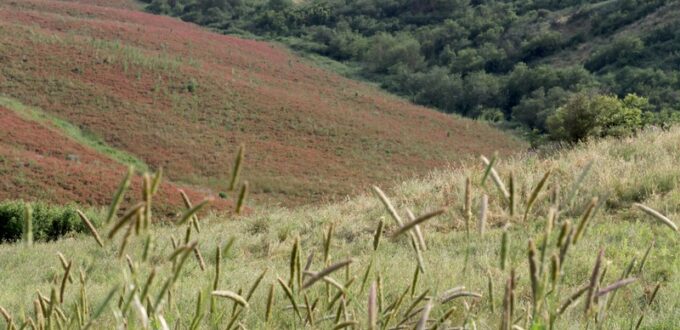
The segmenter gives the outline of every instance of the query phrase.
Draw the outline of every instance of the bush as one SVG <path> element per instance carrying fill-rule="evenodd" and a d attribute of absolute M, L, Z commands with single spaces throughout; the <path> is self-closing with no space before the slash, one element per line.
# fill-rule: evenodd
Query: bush
<path fill-rule="evenodd" d="M 631 93 L 622 100 L 615 96 L 601 95 L 591 95 L 583 93 L 578 93 L 563 106 L 559 108 L 547 121 L 548 131 L 552 139 L 570 142 L 577 142 L 595 137 L 615 136 L 619 137 L 632 134 L 643 126 L 642 111 L 648 107 L 648 100 Z"/>
<path fill-rule="evenodd" d="M 645 45 L 642 40 L 636 37 L 624 36 L 614 41 L 609 45 L 593 54 L 585 63 L 585 67 L 592 72 L 598 71 L 609 65 L 620 66 L 620 67 L 630 65 L 636 62 L 639 58 L 645 47 Z"/>
<path fill-rule="evenodd" d="M 40 202 L 31 204 L 33 211 L 32 219 L 34 240 L 41 241 L 46 241 L 55 240 L 71 232 L 79 232 L 87 230 L 80 219 L 74 206 L 55 206 Z M 5 201 L 0 204 L 0 242 L 12 242 L 21 239 L 25 221 L 24 216 L 26 203 L 22 201 Z M 88 214 L 89 218 L 97 226 L 97 216 L 93 217 Z"/>

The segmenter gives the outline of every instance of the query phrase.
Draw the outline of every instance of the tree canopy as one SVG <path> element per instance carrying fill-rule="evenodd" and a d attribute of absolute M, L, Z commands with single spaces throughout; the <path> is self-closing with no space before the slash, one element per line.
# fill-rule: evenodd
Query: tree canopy
<path fill-rule="evenodd" d="M 635 27 L 656 11 L 680 11 L 670 0 L 568 1 L 541 0 L 312 0 L 297 2 L 289 0 L 147 0 L 149 11 L 170 15 L 216 29 L 221 32 L 282 41 L 297 50 L 322 55 L 356 68 L 362 78 L 378 82 L 385 88 L 420 104 L 435 107 L 445 112 L 480 118 L 499 118 L 540 133 L 548 132 L 547 120 L 575 94 L 590 93 L 613 95 L 623 98 L 633 93 L 649 99 L 649 106 L 644 109 L 655 113 L 680 111 L 680 24 L 680 19 L 666 18 L 645 29 Z"/>

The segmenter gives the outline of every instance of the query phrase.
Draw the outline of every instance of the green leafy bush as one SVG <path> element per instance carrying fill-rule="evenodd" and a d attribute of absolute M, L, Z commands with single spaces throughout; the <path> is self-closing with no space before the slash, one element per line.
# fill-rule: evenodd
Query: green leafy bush
<path fill-rule="evenodd" d="M 36 241 L 44 241 L 55 240 L 71 232 L 80 232 L 86 229 L 79 217 L 74 206 L 55 206 L 40 202 L 30 204 L 33 210 L 32 222 L 33 224 L 33 236 Z M 22 201 L 5 201 L 0 204 L 0 242 L 9 242 L 19 240 L 22 235 L 23 228 L 25 221 L 24 216 L 26 203 Z M 97 225 L 97 217 L 88 215 L 92 222 Z"/>
<path fill-rule="evenodd" d="M 644 43 L 640 38 L 628 36 L 624 36 L 616 40 L 591 56 L 585 64 L 586 68 L 591 71 L 598 71 L 609 65 L 625 66 L 630 65 L 639 59 L 645 47 Z"/>
<path fill-rule="evenodd" d="M 616 136 L 620 137 L 632 134 L 643 126 L 642 111 L 649 106 L 647 99 L 633 94 L 628 94 L 624 99 L 620 99 L 615 96 L 580 93 L 574 96 L 563 106 L 557 109 L 555 113 L 548 118 L 547 123 L 548 131 L 552 139 L 570 142 L 576 142 L 596 137 Z"/>

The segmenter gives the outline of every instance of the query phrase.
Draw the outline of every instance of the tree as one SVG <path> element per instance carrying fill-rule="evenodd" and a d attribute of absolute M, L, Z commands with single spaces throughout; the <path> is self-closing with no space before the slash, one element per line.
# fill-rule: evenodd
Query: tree
<path fill-rule="evenodd" d="M 578 142 L 592 138 L 610 136 L 622 137 L 632 134 L 642 127 L 642 110 L 648 106 L 648 100 L 631 93 L 622 100 L 614 96 L 585 93 L 579 93 L 574 96 L 563 106 L 547 119 L 547 128 L 552 139 L 573 142 Z"/>
<path fill-rule="evenodd" d="M 403 33 L 399 35 L 395 36 L 385 33 L 381 33 L 370 40 L 370 45 L 365 55 L 364 59 L 368 64 L 372 71 L 378 73 L 387 73 L 391 67 L 398 66 L 403 66 L 413 72 L 424 66 L 424 58 L 420 52 L 420 43 L 409 34 Z"/>
<path fill-rule="evenodd" d="M 546 121 L 548 117 L 554 113 L 558 106 L 568 99 L 570 93 L 559 87 L 550 88 L 547 92 L 541 87 L 522 98 L 519 104 L 512 108 L 512 119 L 526 126 L 531 129 L 536 129 L 540 132 L 545 132 L 546 128 Z"/>
<path fill-rule="evenodd" d="M 291 0 L 269 0 L 267 5 L 268 9 L 272 10 L 279 11 L 285 10 L 293 6 L 293 1 Z"/>
<path fill-rule="evenodd" d="M 625 36 L 616 40 L 611 44 L 597 52 L 589 58 L 585 65 L 586 68 L 591 71 L 598 71 L 602 69 L 606 66 L 624 66 L 632 63 L 637 60 L 644 49 L 645 46 L 643 41 L 636 37 Z"/>

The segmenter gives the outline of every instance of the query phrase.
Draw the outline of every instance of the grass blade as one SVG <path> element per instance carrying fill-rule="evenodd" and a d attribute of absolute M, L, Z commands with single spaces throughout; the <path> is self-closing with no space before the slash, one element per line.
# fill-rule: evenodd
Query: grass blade
<path fill-rule="evenodd" d="M 587 225 L 593 216 L 594 212 L 593 212 L 598 202 L 598 198 L 594 197 L 588 205 L 585 211 L 580 220 L 575 234 L 572 241 L 573 244 L 576 244 L 585 231 Z"/>
<path fill-rule="evenodd" d="M 486 164 L 486 168 L 483 176 L 481 180 L 481 185 L 485 185 L 484 184 L 488 176 L 493 168 L 493 166 L 495 163 L 497 158 L 495 154 L 490 161 L 485 157 L 481 155 L 482 161 Z"/>
<path fill-rule="evenodd" d="M 634 282 L 638 279 L 635 278 L 625 278 L 627 279 L 620 280 L 607 286 L 606 287 L 599 290 L 596 294 L 597 298 L 605 295 L 624 286 L 625 286 Z"/>
<path fill-rule="evenodd" d="M 33 214 L 32 207 L 27 202 L 25 205 L 24 213 L 23 236 L 23 241 L 27 246 L 31 246 L 33 243 L 33 231 L 32 212 Z"/>
<path fill-rule="evenodd" d="M 212 201 L 208 200 L 204 200 L 204 201 L 200 203 L 192 208 L 186 211 L 180 219 L 176 223 L 177 225 L 181 225 L 185 224 L 188 220 L 204 207 Z"/>
<path fill-rule="evenodd" d="M 427 250 L 427 246 L 423 235 L 421 229 L 419 225 L 415 225 L 413 229 L 413 232 L 417 239 L 422 251 L 426 251 Z M 413 214 L 411 210 L 407 209 L 406 208 L 407 215 L 409 219 L 409 221 L 415 221 L 416 219 L 415 215 Z"/>
<path fill-rule="evenodd" d="M 265 269 L 258 277 L 254 282 L 250 289 L 249 290 L 246 296 L 246 300 L 249 301 L 252 297 L 254 293 L 259 286 L 261 282 L 267 273 L 269 269 Z"/>
<path fill-rule="evenodd" d="M 249 305 L 246 299 L 245 299 L 240 295 L 234 292 L 226 290 L 218 290 L 216 291 L 212 291 L 211 295 L 213 296 L 230 299 L 231 300 L 238 304 L 247 309 L 249 308 Z"/>
<path fill-rule="evenodd" d="M 382 234 L 384 226 L 384 221 L 381 219 L 375 232 L 373 242 L 373 247 L 374 251 L 377 251 L 378 247 L 379 247 L 380 241 Z"/>
<path fill-rule="evenodd" d="M 488 212 L 488 195 L 484 194 L 482 197 L 480 205 L 480 216 L 478 222 L 478 232 L 480 236 L 484 235 L 486 227 L 487 218 Z"/>
<path fill-rule="evenodd" d="M 391 235 L 392 237 L 396 237 L 408 231 L 419 224 L 423 222 L 433 218 L 446 212 L 446 209 L 441 209 L 425 214 L 406 224 L 400 227 L 396 232 Z"/>
<path fill-rule="evenodd" d="M 415 329 L 418 330 L 425 330 L 427 325 L 427 320 L 428 322 L 430 312 L 432 309 L 433 305 L 432 300 L 428 300 L 427 304 L 423 310 L 421 317 L 418 322 Z"/>
<path fill-rule="evenodd" d="M 481 156 L 482 161 L 487 165 L 487 168 L 495 184 L 505 199 L 506 201 L 510 199 L 510 194 L 504 184 L 500 177 L 496 171 L 493 167 L 493 163 L 483 156 Z M 496 157 L 494 157 L 492 162 L 495 162 Z"/>
<path fill-rule="evenodd" d="M 123 228 L 126 224 L 136 216 L 139 210 L 145 206 L 145 202 L 140 202 L 128 210 L 125 214 L 113 227 L 110 231 L 108 237 L 111 240 L 119 230 Z"/>
<path fill-rule="evenodd" d="M 157 193 L 161 183 L 163 175 L 163 168 L 159 167 L 153 178 L 151 188 L 151 194 L 154 195 Z"/>
<path fill-rule="evenodd" d="M 265 323 L 268 323 L 271 317 L 272 307 L 274 303 L 274 296 L 275 298 L 274 292 L 275 284 L 271 283 L 268 293 L 267 298 L 267 300 L 265 312 Z"/>
<path fill-rule="evenodd" d="M 676 232 L 678 232 L 678 226 L 672 221 L 668 218 L 657 211 L 649 207 L 642 204 L 637 203 L 633 204 L 633 205 L 640 209 L 649 215 L 660 221 L 664 224 L 672 229 Z"/>
<path fill-rule="evenodd" d="M 296 314 L 299 318 L 302 321 L 302 317 L 298 306 L 296 302 L 295 297 L 292 292 L 292 291 L 288 285 L 286 284 L 284 280 L 279 277 L 277 277 L 277 279 L 291 303 Z"/>
<path fill-rule="evenodd" d="M 571 207 L 572 204 L 575 198 L 576 197 L 582 183 L 589 173 L 594 163 L 595 162 L 591 160 L 584 168 L 576 180 L 572 185 L 569 193 L 567 199 L 567 206 Z"/>
<path fill-rule="evenodd" d="M 371 285 L 369 292 L 368 304 L 367 308 L 368 312 L 368 330 L 375 330 L 377 326 L 377 299 L 376 284 L 374 281 Z"/>
<path fill-rule="evenodd" d="M 249 191 L 249 185 L 248 181 L 245 181 L 242 186 L 237 200 L 236 209 L 236 214 L 241 214 Z"/>
<path fill-rule="evenodd" d="M 334 264 L 313 275 L 303 284 L 302 289 L 308 288 L 316 282 L 326 276 L 342 268 L 347 266 L 353 262 L 352 259 L 347 259 L 349 260 L 342 261 Z"/>
<path fill-rule="evenodd" d="M 596 298 L 598 290 L 598 286 L 602 263 L 604 258 L 604 248 L 601 248 L 592 271 L 590 281 L 588 288 L 588 292 L 585 305 L 584 314 L 587 316 L 591 309 L 596 302 Z"/>
<path fill-rule="evenodd" d="M 104 247 L 103 241 L 97 231 L 93 225 L 87 217 L 82 211 L 78 210 L 76 210 L 76 211 L 81 219 L 84 223 L 95 239 L 100 246 L 100 247 Z"/>
<path fill-rule="evenodd" d="M 403 221 L 397 212 L 393 205 L 382 190 L 378 187 L 373 185 L 373 189 L 376 193 L 388 212 L 395 221 L 397 225 L 401 227 L 403 223 Z"/>
<path fill-rule="evenodd" d="M 544 186 L 552 171 L 553 170 L 548 170 L 536 186 L 532 192 L 526 206 L 523 222 L 526 222 L 528 215 L 540 192 Z"/>
<path fill-rule="evenodd" d="M 241 144 L 234 162 L 234 166 L 233 166 L 231 179 L 229 185 L 229 191 L 234 191 L 238 183 L 243 161 L 245 149 L 245 145 Z"/>
<path fill-rule="evenodd" d="M 115 194 L 111 205 L 108 212 L 106 219 L 104 223 L 106 224 L 110 223 L 113 219 L 123 199 L 125 193 L 128 189 L 130 185 L 132 177 L 134 173 L 134 167 L 130 166 L 127 173 L 125 177 L 121 182 Z"/>

